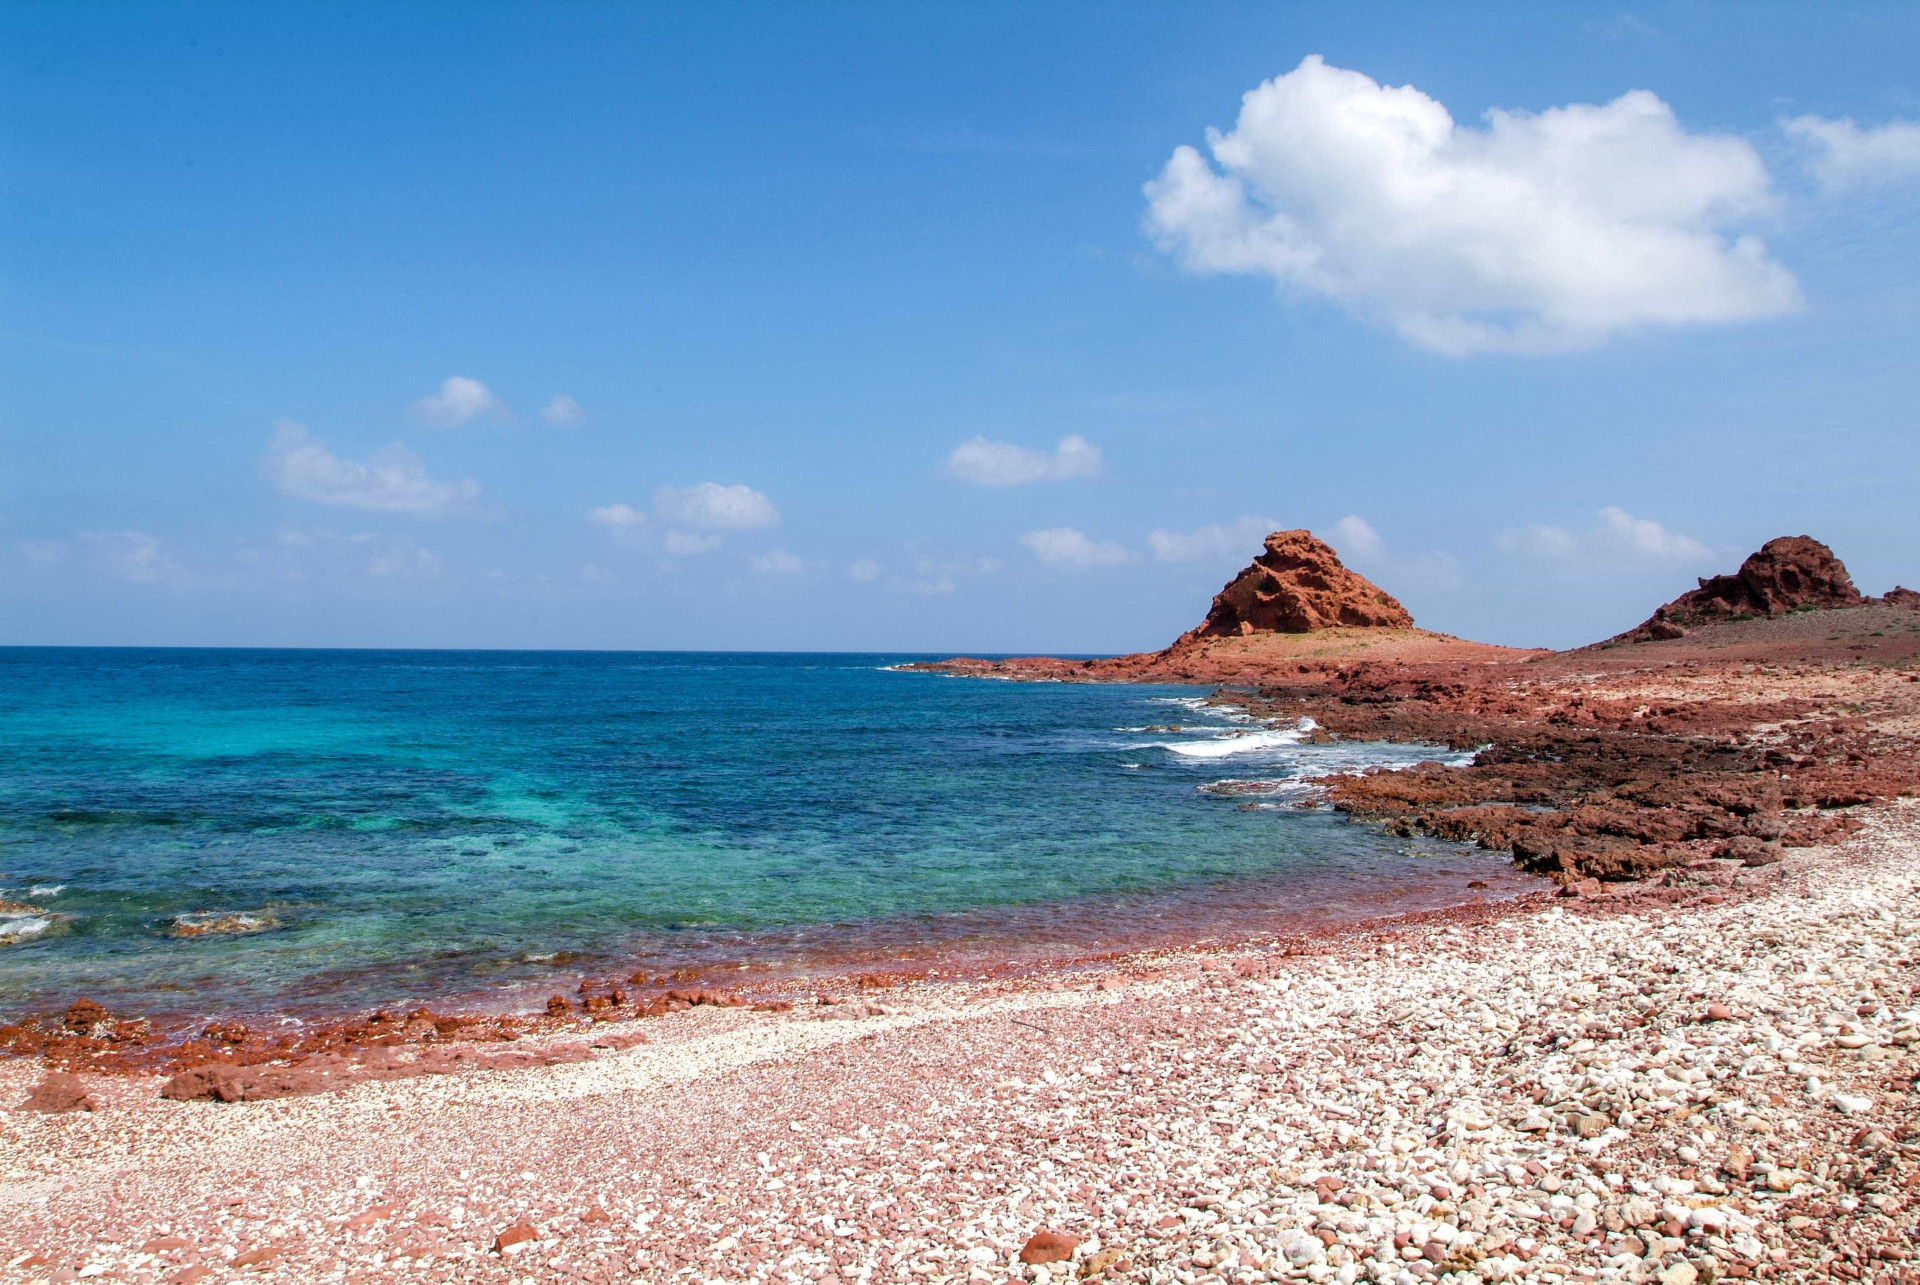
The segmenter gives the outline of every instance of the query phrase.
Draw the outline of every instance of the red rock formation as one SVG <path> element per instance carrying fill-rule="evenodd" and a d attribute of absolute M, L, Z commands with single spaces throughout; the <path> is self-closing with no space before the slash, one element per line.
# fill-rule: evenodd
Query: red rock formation
<path fill-rule="evenodd" d="M 1263 554 L 1225 586 L 1215 598 L 1203 623 L 1181 640 L 1267 633 L 1303 633 L 1339 626 L 1411 628 L 1414 620 L 1398 601 L 1365 578 L 1344 567 L 1334 549 L 1305 530 L 1289 530 L 1268 535 Z"/>
<path fill-rule="evenodd" d="M 1737 573 L 1699 579 L 1697 588 L 1660 607 L 1649 620 L 1623 637 L 1636 641 L 1680 638 L 1693 626 L 1728 619 L 1778 616 L 1794 610 L 1859 606 L 1865 602 L 1842 563 L 1827 546 L 1805 535 L 1774 538 L 1745 560 Z"/>
<path fill-rule="evenodd" d="M 1883 601 L 1886 605 L 1901 607 L 1911 610 L 1920 611 L 1920 592 L 1897 585 L 1884 596 Z"/>
<path fill-rule="evenodd" d="M 49 1114 L 62 1113 L 79 1110 L 92 1111 L 96 1109 L 96 1105 L 77 1076 L 66 1072 L 50 1071 L 42 1082 L 31 1090 L 21 1109 Z"/>

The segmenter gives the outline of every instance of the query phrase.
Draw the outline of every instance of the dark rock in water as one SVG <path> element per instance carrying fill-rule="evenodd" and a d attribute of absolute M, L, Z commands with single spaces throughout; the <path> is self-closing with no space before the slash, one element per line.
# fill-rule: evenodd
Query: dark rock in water
<path fill-rule="evenodd" d="M 1854 585 L 1843 563 L 1824 544 L 1805 535 L 1774 538 L 1745 560 L 1736 573 L 1699 579 L 1697 588 L 1660 607 L 1649 620 L 1621 637 L 1623 641 L 1676 640 L 1698 625 L 1731 619 L 1779 616 L 1794 611 L 1858 606 L 1867 602 Z"/>
<path fill-rule="evenodd" d="M 49 1114 L 97 1110 L 97 1105 L 88 1094 L 79 1077 L 70 1073 L 54 1071 L 49 1073 L 43 1082 L 32 1089 L 20 1109 Z"/>
<path fill-rule="evenodd" d="M 1259 633 L 1303 633 L 1340 626 L 1391 628 L 1411 628 L 1413 618 L 1395 598 L 1342 564 L 1336 550 L 1304 529 L 1271 533 L 1265 540 L 1264 552 L 1217 594 L 1204 622 L 1187 638 L 1237 636 Z"/>

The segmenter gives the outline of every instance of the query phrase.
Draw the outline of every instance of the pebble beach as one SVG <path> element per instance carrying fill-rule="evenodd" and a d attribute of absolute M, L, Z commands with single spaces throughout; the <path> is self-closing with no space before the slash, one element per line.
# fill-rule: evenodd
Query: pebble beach
<path fill-rule="evenodd" d="M 1152 953 L 990 986 L 931 980 L 892 990 L 818 995 L 784 1013 L 705 1007 L 652 1023 L 591 1023 L 521 1043 L 554 1063 L 369 1082 L 306 1098 L 244 1103 L 162 1101 L 158 1076 L 81 1077 L 93 1109 L 51 1114 L 8 1110 L 0 1127 L 0 1270 L 7 1280 L 1010 1282 L 1504 1282 L 1914 1279 L 1920 1129 L 1913 1084 L 1920 1061 L 1920 803 L 1878 809 L 1862 831 L 1836 846 L 1796 850 L 1757 884 L 1664 907 L 1541 897 L 1472 914 L 1386 923 L 1309 942 L 1250 941 L 1231 951 Z M 0 1064 L 0 1091 L 22 1103 L 43 1073 L 30 1060 Z"/>

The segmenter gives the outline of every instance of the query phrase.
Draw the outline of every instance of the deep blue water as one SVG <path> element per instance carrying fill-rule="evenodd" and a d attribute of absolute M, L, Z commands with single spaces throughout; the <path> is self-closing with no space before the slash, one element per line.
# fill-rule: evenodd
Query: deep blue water
<path fill-rule="evenodd" d="M 1521 886 L 1502 859 L 1455 846 L 1395 839 L 1296 803 L 1298 776 L 1444 755 L 1433 747 L 1314 745 L 1201 703 L 1202 688 L 1007 683 L 888 671 L 902 656 L 846 655 L 93 649 L 0 649 L 0 897 L 17 904 L 0 916 L 0 1013 L 39 1010 L 85 993 L 118 1009 L 186 1014 L 339 1010 L 455 994 L 510 1000 L 586 969 L 761 966 L 795 970 L 934 951 L 990 956 L 1075 951 L 1467 900 L 1468 879 L 1488 880 L 1492 896 Z M 180 935 L 223 916 L 258 931 Z M 1250 794 L 1221 780 L 1270 782 Z"/>

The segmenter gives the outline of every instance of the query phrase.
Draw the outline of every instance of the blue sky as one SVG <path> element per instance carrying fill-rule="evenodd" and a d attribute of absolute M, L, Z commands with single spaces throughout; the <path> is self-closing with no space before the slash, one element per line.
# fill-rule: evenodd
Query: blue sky
<path fill-rule="evenodd" d="M 1920 10 L 1910 6 L 689 6 L 226 6 L 13 4 L 0 11 L 0 643 L 1119 651 L 1160 645 L 1191 624 L 1269 524 L 1314 528 L 1434 628 L 1497 641 L 1568 645 L 1610 634 L 1778 533 L 1827 539 L 1869 593 L 1920 580 L 1920 82 Z"/>

